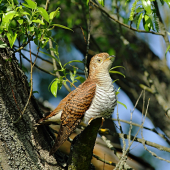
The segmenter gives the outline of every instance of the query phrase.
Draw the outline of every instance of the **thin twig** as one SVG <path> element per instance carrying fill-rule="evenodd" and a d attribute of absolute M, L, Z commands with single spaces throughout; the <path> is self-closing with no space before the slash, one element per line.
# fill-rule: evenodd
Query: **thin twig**
<path fill-rule="evenodd" d="M 135 109 L 143 93 L 143 89 L 139 96 L 132 111 L 131 114 L 130 123 L 129 134 L 129 138 L 131 136 L 132 124 L 132 116 Z M 130 145 L 130 138 L 128 140 Z"/>
<path fill-rule="evenodd" d="M 165 152 L 170 152 L 170 148 L 168 147 L 163 146 L 156 143 L 145 140 L 137 137 L 136 136 L 135 140 L 133 135 L 131 135 L 131 140 L 134 139 L 134 141 L 135 141 L 140 143 L 145 142 L 146 145 L 154 147 L 160 150 L 167 151 Z M 129 136 L 126 134 L 124 134 L 112 132 L 108 129 L 100 129 L 99 131 L 100 135 L 110 135 L 114 137 L 120 137 L 121 139 L 126 138 L 124 139 L 128 139 Z"/>
<path fill-rule="evenodd" d="M 41 59 L 41 60 L 46 62 L 50 64 L 54 64 L 52 62 L 41 57 L 42 56 L 37 56 L 37 54 L 36 54 L 32 52 L 30 53 L 35 56 L 36 56 L 38 57 L 37 58 Z M 29 52 L 29 50 L 25 49 L 24 47 L 22 50 Z M 17 46 L 14 45 L 14 47 L 17 47 Z M 24 56 L 23 52 L 22 55 Z M 13 48 L 15 49 L 17 48 Z"/>
<path fill-rule="evenodd" d="M 112 145 L 110 140 L 105 137 L 107 136 L 102 135 L 101 137 L 102 139 L 106 144 L 109 149 L 114 151 L 114 153 L 120 160 L 120 156 L 114 146 Z"/>
<path fill-rule="evenodd" d="M 45 70 L 46 69 L 44 69 L 40 67 L 35 64 L 34 66 L 38 69 L 46 73 L 51 75 L 56 76 L 55 74 Z M 30 60 L 21 53 L 21 54 L 25 60 L 26 59 L 28 62 L 32 62 Z"/>
<path fill-rule="evenodd" d="M 46 69 L 44 69 L 40 67 L 35 64 L 34 66 L 38 69 L 46 73 L 51 75 L 56 76 L 55 74 L 45 70 Z M 52 62 L 43 58 L 39 56 L 36 56 L 38 55 L 32 52 L 30 53 L 33 55 L 38 57 L 36 58 L 38 58 L 50 64 L 54 64 Z M 29 63 L 31 61 L 21 52 L 21 54 L 25 60 L 26 59 Z M 77 74 L 81 75 L 85 75 L 84 74 L 83 72 L 78 72 L 77 70 Z M 66 68 L 67 71 L 73 71 L 70 69 Z M 27 49 L 23 49 L 23 50 L 28 51 Z M 79 67 L 78 69 L 80 69 Z"/>
<path fill-rule="evenodd" d="M 153 129 L 143 126 L 144 129 L 151 131 L 155 133 L 161 137 L 169 144 L 170 144 L 170 140 L 164 135 L 160 133 L 154 128 Z M 131 124 L 135 126 L 139 127 L 142 126 L 138 124 L 133 122 L 128 121 L 121 119 L 118 120 L 121 122 L 125 122 L 123 123 Z M 112 119 L 113 121 L 117 121 L 117 119 L 113 118 Z"/>
<path fill-rule="evenodd" d="M 22 70 L 22 63 L 21 52 L 20 54 L 21 50 L 19 53 L 20 63 L 20 67 Z M 20 48 L 20 42 L 21 44 L 20 40 L 20 37 L 18 37 L 18 43 Z"/>
<path fill-rule="evenodd" d="M 33 83 L 32 78 L 33 80 L 32 75 L 33 67 L 32 63 L 31 50 L 31 45 L 29 42 L 30 56 L 30 63 L 31 69 L 30 74 L 31 78 L 30 79 L 31 85 L 30 90 L 29 97 L 25 106 L 19 117 L 16 121 L 12 122 L 15 124 L 19 122 L 19 121 L 22 117 L 28 105 L 32 95 L 33 87 Z"/>
<path fill-rule="evenodd" d="M 88 26 L 88 31 L 87 42 L 86 53 L 85 60 L 84 65 L 85 63 L 85 69 L 84 69 L 86 80 L 88 76 L 88 71 L 87 64 L 88 54 L 90 42 L 90 36 L 91 22 L 90 9 L 90 1 L 88 5 L 89 13 L 89 24 L 87 24 Z"/>
<path fill-rule="evenodd" d="M 124 153 L 123 151 L 123 154 L 118 164 L 116 165 L 115 170 L 119 167 L 121 168 L 122 166 L 122 164 L 123 166 L 126 161 L 127 157 L 128 156 L 126 156 L 129 151 L 131 146 L 137 137 L 138 134 L 142 127 L 143 127 L 144 121 L 143 121 L 140 127 L 132 140 L 131 143 L 128 144 L 128 147 Z M 147 113 L 149 105 L 149 100 L 150 100 L 149 98 L 148 103 L 146 110 L 145 117 L 146 118 Z M 141 94 L 138 99 L 137 101 L 139 101 L 140 98 L 142 94 L 142 91 Z M 129 134 L 128 137 L 129 135 L 128 139 L 130 139 L 131 138 Z"/>
<path fill-rule="evenodd" d="M 115 165 L 117 164 L 110 161 L 106 161 L 98 156 L 94 154 L 93 153 L 93 157 L 97 159 L 97 160 L 101 160 L 100 161 L 105 163 L 106 164 L 113 166 L 117 166 Z"/>
<path fill-rule="evenodd" d="M 170 163 L 170 160 L 167 160 L 161 157 L 160 157 L 155 153 L 151 151 L 146 147 L 145 142 L 142 142 L 142 143 L 144 147 L 144 149 L 150 153 L 152 154 L 150 155 L 152 155 L 158 159 L 165 161 L 169 163 Z M 144 139 L 143 132 L 143 128 L 141 130 L 141 134 L 143 141 Z M 143 123 L 144 122 L 146 117 L 147 116 L 145 116 L 143 121 L 142 124 L 143 127 Z M 144 114 L 146 115 L 146 113 Z M 148 111 L 148 108 L 147 109 Z"/>

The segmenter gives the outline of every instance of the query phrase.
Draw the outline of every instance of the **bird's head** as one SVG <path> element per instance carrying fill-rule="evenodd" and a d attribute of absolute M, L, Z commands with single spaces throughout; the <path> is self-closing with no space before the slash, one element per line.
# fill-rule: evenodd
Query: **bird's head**
<path fill-rule="evenodd" d="M 109 73 L 109 70 L 113 62 L 115 56 L 109 56 L 109 54 L 107 53 L 99 53 L 101 54 L 97 54 L 91 58 L 90 64 L 89 67 L 89 77 L 90 77 L 102 72 L 103 73 Z"/>

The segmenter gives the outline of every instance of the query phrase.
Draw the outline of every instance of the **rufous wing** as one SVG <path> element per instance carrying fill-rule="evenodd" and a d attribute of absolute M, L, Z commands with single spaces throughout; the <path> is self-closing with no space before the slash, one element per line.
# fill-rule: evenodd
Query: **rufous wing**
<path fill-rule="evenodd" d="M 67 101 L 62 113 L 61 118 L 61 123 L 59 133 L 55 142 L 55 143 L 50 152 L 50 156 L 51 155 L 56 152 L 59 147 L 66 141 L 71 134 L 76 128 L 80 123 L 82 118 L 83 118 L 84 114 L 88 109 L 90 106 L 93 98 L 95 94 L 96 86 L 96 85 L 95 81 L 89 80 L 87 79 L 85 82 L 76 89 L 76 93 L 70 97 Z"/>
<path fill-rule="evenodd" d="M 59 112 L 62 112 L 64 108 L 64 107 L 66 104 L 69 98 L 70 98 L 75 95 L 73 94 L 76 93 L 76 88 L 75 90 L 71 92 L 63 99 L 61 101 L 58 106 L 57 106 L 55 110 L 54 110 L 47 116 L 43 118 L 41 118 L 38 122 L 39 125 L 44 124 L 56 124 L 56 119 L 51 119 L 51 118 L 56 116 L 57 115 L 61 113 Z M 61 118 L 60 116 L 59 119 Z"/>

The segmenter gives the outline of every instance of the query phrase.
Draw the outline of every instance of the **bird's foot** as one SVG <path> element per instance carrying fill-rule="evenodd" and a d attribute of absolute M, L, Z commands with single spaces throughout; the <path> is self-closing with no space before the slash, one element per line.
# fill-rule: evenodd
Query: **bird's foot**
<path fill-rule="evenodd" d="M 103 126 L 103 122 L 106 120 L 102 117 L 102 119 L 101 128 Z M 88 126 L 90 124 L 93 119 L 94 119 L 96 118 L 91 118 L 88 123 Z"/>
<path fill-rule="evenodd" d="M 102 127 L 105 120 L 106 119 L 102 117 L 102 121 L 101 126 Z"/>

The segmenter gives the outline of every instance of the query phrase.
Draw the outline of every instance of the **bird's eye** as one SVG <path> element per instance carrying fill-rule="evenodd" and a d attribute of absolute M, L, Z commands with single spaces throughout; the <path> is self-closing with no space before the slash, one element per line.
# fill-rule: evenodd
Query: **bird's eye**
<path fill-rule="evenodd" d="M 97 59 L 97 62 L 100 63 L 101 61 L 101 59 Z"/>

